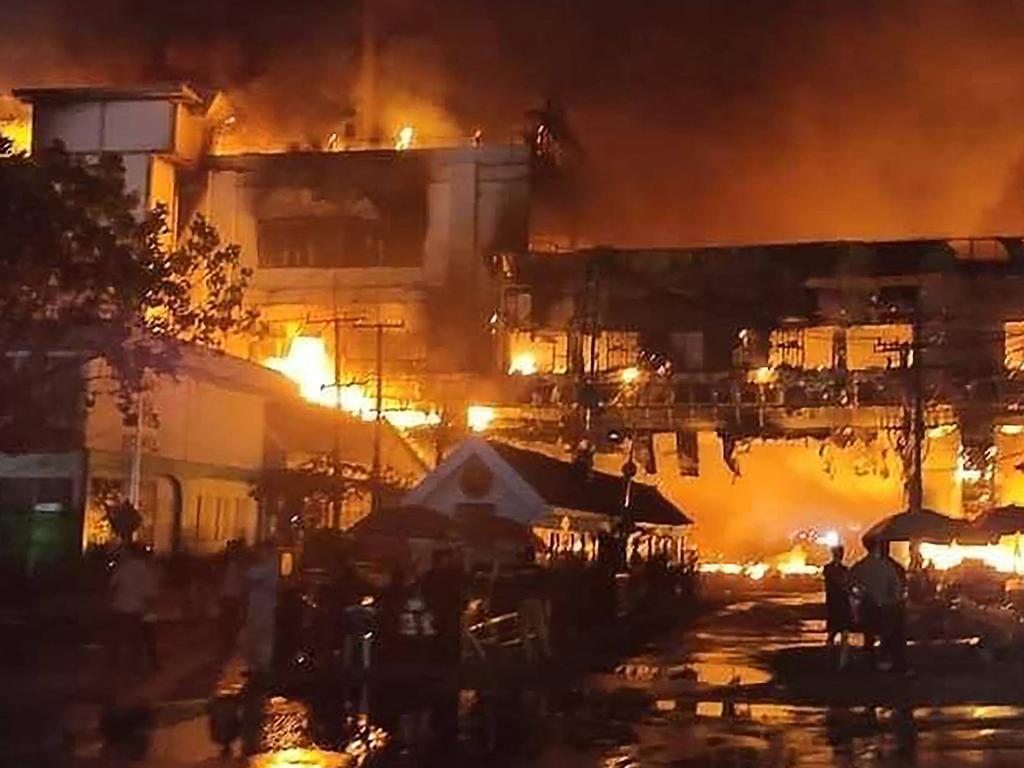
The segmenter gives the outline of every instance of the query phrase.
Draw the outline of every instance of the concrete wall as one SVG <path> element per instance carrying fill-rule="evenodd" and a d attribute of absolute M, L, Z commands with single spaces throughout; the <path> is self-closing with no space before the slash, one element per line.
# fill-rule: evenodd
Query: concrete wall
<path fill-rule="evenodd" d="M 44 102 L 35 105 L 34 112 L 33 143 L 36 148 L 51 146 L 55 141 L 61 141 L 69 152 L 92 154 L 103 152 L 131 153 L 136 152 L 173 152 L 175 105 L 167 101 L 141 100 L 140 101 Z"/>
<path fill-rule="evenodd" d="M 314 215 L 328 204 L 298 188 L 266 186 L 289 181 L 288 168 L 297 167 L 296 175 L 318 168 L 324 173 L 346 174 L 348 166 L 335 155 L 269 158 L 265 157 L 212 158 L 199 210 L 212 221 L 224 238 L 241 246 L 243 263 L 254 270 L 251 295 L 282 344 L 295 329 L 295 318 L 324 318 L 338 313 L 405 323 L 400 331 L 390 333 L 385 349 L 386 365 L 412 371 L 438 362 L 436 342 L 466 337 L 461 326 L 481 331 L 487 319 L 470 306 L 489 302 L 487 256 L 496 250 L 526 247 L 528 236 L 528 164 L 525 149 L 512 147 L 425 150 L 427 219 L 420 266 L 327 268 L 259 267 L 259 215 Z M 343 332 L 342 356 L 346 371 L 358 376 L 372 366 L 367 344 L 359 336 L 366 333 L 349 328 Z M 395 160 L 396 178 L 414 183 L 423 178 Z M 391 165 L 376 157 L 377 173 L 387 173 Z M 322 331 L 333 347 L 331 330 L 312 328 L 303 332 Z M 284 349 L 268 349 L 262 356 L 281 355 Z M 353 153 L 354 166 L 360 167 L 359 153 Z"/>
<path fill-rule="evenodd" d="M 175 378 L 161 376 L 146 395 L 145 408 L 140 505 L 146 519 L 143 535 L 160 553 L 172 550 L 176 536 L 181 548 L 201 552 L 217 551 L 232 537 L 254 538 L 257 527 L 257 503 L 250 497 L 251 483 L 263 465 L 265 437 L 264 412 L 267 396 L 231 387 L 185 373 Z M 103 481 L 118 483 L 126 492 L 135 442 L 135 425 L 126 425 L 112 393 L 97 386 L 96 401 L 86 419 L 86 447 L 90 457 L 89 482 L 94 493 Z M 94 503 L 91 515 L 103 514 Z"/>

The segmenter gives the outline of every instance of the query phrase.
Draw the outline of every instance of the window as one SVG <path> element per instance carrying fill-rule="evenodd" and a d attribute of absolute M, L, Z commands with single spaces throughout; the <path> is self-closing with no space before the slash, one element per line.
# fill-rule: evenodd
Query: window
<path fill-rule="evenodd" d="M 235 523 L 233 529 L 233 538 L 238 539 L 245 539 L 247 526 L 247 500 L 244 498 L 237 498 L 235 508 Z"/>
<path fill-rule="evenodd" d="M 414 249 L 403 247 L 387 238 L 379 222 L 375 220 L 348 216 L 313 217 L 313 216 L 264 219 L 258 223 L 258 262 L 260 267 L 283 268 L 350 268 L 380 266 L 415 266 L 421 263 L 421 255 Z"/>

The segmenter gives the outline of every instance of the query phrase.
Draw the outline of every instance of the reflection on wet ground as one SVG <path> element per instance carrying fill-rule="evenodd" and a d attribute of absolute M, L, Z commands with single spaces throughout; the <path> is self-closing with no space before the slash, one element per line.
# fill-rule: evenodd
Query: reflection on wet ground
<path fill-rule="evenodd" d="M 1024 764 L 1024 708 L 1005 704 L 899 708 L 864 705 L 838 707 L 796 705 L 771 681 L 765 655 L 772 650 L 822 643 L 822 626 L 805 610 L 817 595 L 760 595 L 754 600 L 733 603 L 704 618 L 696 628 L 666 640 L 569 690 L 556 686 L 542 691 L 507 686 L 466 690 L 440 683 L 338 688 L 290 698 L 274 697 L 251 702 L 242 710 L 244 751 L 251 756 L 232 764 L 277 768 L 449 765 L 630 768 L 695 768 L 699 766 L 789 768 L 809 766 L 955 768 L 959 766 L 1012 766 Z M 219 748 L 212 744 L 205 709 L 185 703 L 160 713 L 144 748 L 144 765 L 217 765 Z"/>

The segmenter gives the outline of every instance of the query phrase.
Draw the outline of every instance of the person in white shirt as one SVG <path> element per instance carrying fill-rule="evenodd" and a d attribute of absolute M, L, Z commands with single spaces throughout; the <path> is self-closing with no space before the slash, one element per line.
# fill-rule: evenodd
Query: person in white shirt
<path fill-rule="evenodd" d="M 110 583 L 110 601 L 112 612 L 111 629 L 113 633 L 111 644 L 111 656 L 115 669 L 119 669 L 122 653 L 128 656 L 128 669 L 136 668 L 141 657 L 151 671 L 159 666 L 153 623 L 154 616 L 154 602 L 159 589 L 157 574 L 147 552 L 139 544 L 133 543 L 124 548 L 120 556 Z"/>

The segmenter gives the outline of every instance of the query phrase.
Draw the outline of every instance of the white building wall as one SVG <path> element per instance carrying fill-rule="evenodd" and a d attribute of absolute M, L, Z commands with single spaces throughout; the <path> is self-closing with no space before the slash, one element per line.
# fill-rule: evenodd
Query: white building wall
<path fill-rule="evenodd" d="M 175 104 L 165 101 L 115 101 L 100 104 L 103 117 L 102 151 L 127 153 L 134 152 L 161 153 L 174 152 L 173 137 Z"/>
<path fill-rule="evenodd" d="M 133 153 L 137 152 L 168 153 L 174 151 L 173 138 L 176 105 L 168 101 L 150 100 L 133 101 L 68 102 L 64 103 L 42 102 L 35 105 L 33 115 L 33 143 L 36 148 L 51 146 L 55 141 L 61 141 L 69 152 L 90 154 L 104 152 Z"/>
<path fill-rule="evenodd" d="M 73 103 L 60 105 L 48 104 L 36 104 L 33 113 L 33 144 L 35 149 L 50 147 L 59 140 L 69 152 L 95 153 L 102 149 L 103 114 L 101 103 Z"/>
<path fill-rule="evenodd" d="M 264 438 L 264 398 L 257 394 L 236 391 L 179 373 L 179 378 L 162 377 L 146 396 L 147 417 L 144 438 L 145 453 L 153 453 L 167 459 L 246 469 L 256 469 L 262 466 Z M 132 450 L 135 432 L 134 425 L 125 425 L 112 391 L 98 393 L 86 420 L 86 448 L 111 452 Z"/>

